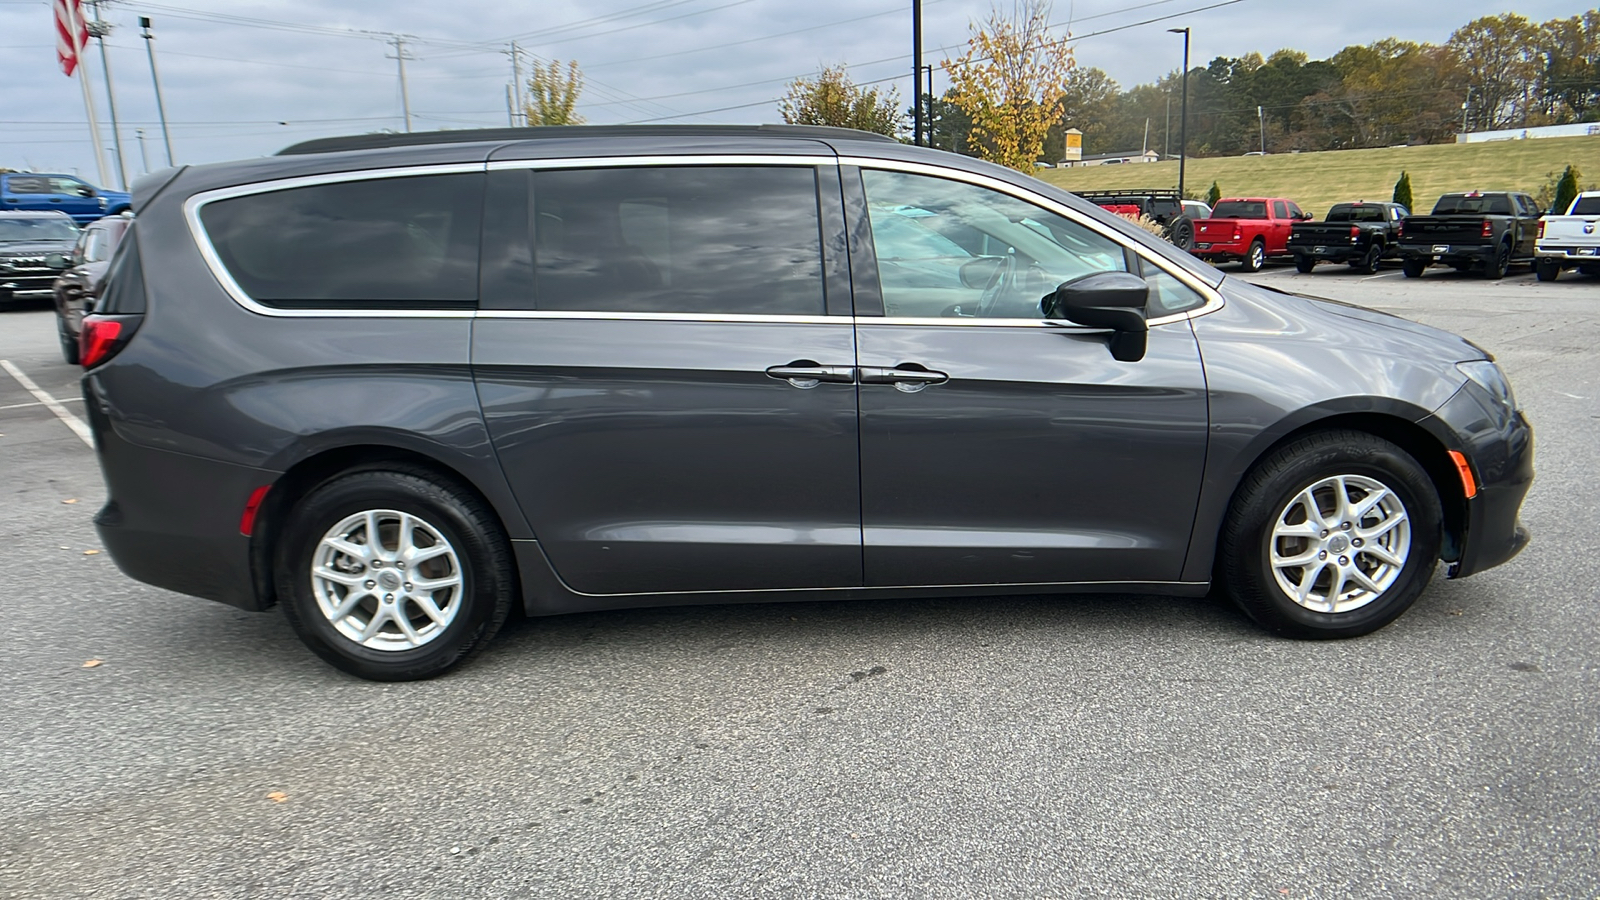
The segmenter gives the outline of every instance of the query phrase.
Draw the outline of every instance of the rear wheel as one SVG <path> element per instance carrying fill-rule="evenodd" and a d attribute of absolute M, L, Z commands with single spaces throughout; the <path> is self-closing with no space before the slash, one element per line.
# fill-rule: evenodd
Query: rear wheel
<path fill-rule="evenodd" d="M 57 319 L 58 329 L 58 337 L 63 358 L 68 365 L 78 365 L 80 360 L 78 341 L 68 331 L 65 319 L 58 311 Z"/>
<path fill-rule="evenodd" d="M 1309 435 L 1279 449 L 1257 465 L 1244 479 L 1229 511 L 1219 543 L 1219 571 L 1226 591 L 1257 623 L 1286 636 L 1317 639 L 1355 637 L 1375 631 L 1397 618 L 1414 602 L 1431 579 L 1439 554 L 1442 512 L 1433 482 L 1417 461 L 1398 446 L 1367 433 L 1341 430 Z"/>
<path fill-rule="evenodd" d="M 1374 243 L 1360 259 L 1352 263 L 1352 267 L 1365 274 L 1375 274 L 1379 269 L 1383 253 L 1383 247 L 1379 244 Z"/>
<path fill-rule="evenodd" d="M 1258 238 L 1251 245 L 1241 264 L 1243 271 L 1253 273 L 1261 270 L 1265 262 L 1264 243 Z"/>
<path fill-rule="evenodd" d="M 1295 258 L 1295 266 L 1298 272 L 1302 274 L 1308 274 L 1312 272 L 1317 264 L 1317 260 L 1312 257 L 1304 255 L 1297 255 Z"/>
<path fill-rule="evenodd" d="M 491 511 L 478 498 L 425 470 L 397 467 L 351 471 L 321 484 L 294 506 L 283 525 L 274 570 L 277 592 L 291 625 L 307 646 L 329 663 L 358 677 L 383 681 L 417 680 L 442 674 L 485 646 L 504 622 L 515 594 L 509 545 Z"/>
<path fill-rule="evenodd" d="M 1492 280 L 1499 280 L 1505 277 L 1510 266 L 1511 256 L 1511 248 L 1509 244 L 1501 244 L 1497 250 L 1494 259 L 1486 264 L 1482 274 L 1485 279 Z"/>
<path fill-rule="evenodd" d="M 1551 259 L 1539 259 L 1535 265 L 1535 274 L 1538 281 L 1545 282 L 1552 282 L 1557 280 L 1561 272 L 1561 265 L 1558 261 Z"/>
<path fill-rule="evenodd" d="M 1402 270 L 1405 277 L 1410 278 L 1421 278 L 1428 264 L 1421 260 L 1407 259 L 1402 262 Z"/>

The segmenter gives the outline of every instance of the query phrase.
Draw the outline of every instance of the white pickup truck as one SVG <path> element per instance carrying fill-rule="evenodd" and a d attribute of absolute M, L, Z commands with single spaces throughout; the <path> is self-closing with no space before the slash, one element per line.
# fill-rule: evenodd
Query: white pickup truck
<path fill-rule="evenodd" d="M 1580 192 L 1564 215 L 1546 215 L 1539 220 L 1536 250 L 1535 273 L 1539 281 L 1555 281 L 1563 269 L 1577 267 L 1583 274 L 1600 275 L 1600 192 Z"/>

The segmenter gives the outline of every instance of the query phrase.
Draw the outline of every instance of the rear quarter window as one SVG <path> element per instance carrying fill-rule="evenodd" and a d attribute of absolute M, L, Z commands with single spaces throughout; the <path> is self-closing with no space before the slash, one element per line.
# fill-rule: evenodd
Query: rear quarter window
<path fill-rule="evenodd" d="M 1570 214 L 1580 216 L 1593 216 L 1600 215 L 1600 196 L 1580 197 L 1572 208 Z"/>
<path fill-rule="evenodd" d="M 290 308 L 455 308 L 475 305 L 483 184 L 481 172 L 359 180 L 278 190 L 210 201 L 199 212 L 204 229 L 224 267 L 249 298 L 266 305 Z"/>
<path fill-rule="evenodd" d="M 1214 206 L 1211 217 L 1222 219 L 1267 219 L 1267 204 L 1262 201 L 1223 201 Z"/>

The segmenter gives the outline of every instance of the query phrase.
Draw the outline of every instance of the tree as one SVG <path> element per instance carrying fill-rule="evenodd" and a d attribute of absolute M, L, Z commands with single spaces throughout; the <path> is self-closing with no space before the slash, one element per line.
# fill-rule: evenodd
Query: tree
<path fill-rule="evenodd" d="M 1470 126 L 1482 130 L 1503 129 L 1526 123 L 1540 72 L 1540 32 L 1528 19 L 1514 12 L 1497 16 L 1486 16 L 1470 22 L 1452 34 L 1446 46 L 1452 51 L 1462 69 L 1471 92 Z"/>
<path fill-rule="evenodd" d="M 1404 207 L 1409 211 L 1413 210 L 1414 198 L 1409 174 L 1403 170 L 1394 188 L 1392 201 Z"/>
<path fill-rule="evenodd" d="M 898 92 L 892 88 L 885 94 L 875 88 L 868 90 L 854 84 L 841 66 L 823 67 L 815 79 L 799 79 L 789 84 L 787 94 L 780 104 L 781 115 L 787 124 L 820 125 L 858 129 L 895 137 L 903 130 L 904 115 L 899 108 Z"/>
<path fill-rule="evenodd" d="M 1218 202 L 1222 199 L 1222 193 L 1217 181 L 1214 180 L 1207 193 L 1205 199 L 1208 206 L 1215 207 Z"/>
<path fill-rule="evenodd" d="M 1555 195 L 1550 211 L 1555 214 L 1565 214 L 1567 210 L 1580 191 L 1579 183 L 1580 173 L 1574 166 L 1568 164 L 1556 188 Z"/>
<path fill-rule="evenodd" d="M 973 119 L 969 143 L 983 158 L 1030 173 L 1041 154 L 1050 126 L 1060 119 L 1062 97 L 1067 93 L 1074 60 L 1065 38 L 1055 39 L 1048 32 L 1049 3 L 1045 0 L 1023 0 L 1012 19 L 1005 18 L 993 8 L 985 27 L 974 26 L 966 52 L 956 59 L 946 59 L 942 65 L 952 82 L 948 97 Z"/>
<path fill-rule="evenodd" d="M 534 125 L 583 125 L 584 119 L 574 113 L 576 101 L 583 88 L 583 78 L 576 60 L 569 61 L 564 73 L 559 61 L 553 59 L 544 64 L 535 59 L 532 63 L 532 73 L 527 82 L 530 97 L 525 106 L 527 121 Z"/>
<path fill-rule="evenodd" d="M 1069 70 L 1067 89 L 1060 99 L 1061 114 L 1048 130 L 1041 159 L 1053 163 L 1062 158 L 1066 128 L 1076 127 L 1083 131 L 1086 146 L 1110 150 L 1130 149 L 1132 145 L 1109 147 L 1104 140 L 1120 93 L 1117 83 L 1102 70 L 1091 67 L 1075 66 Z"/>

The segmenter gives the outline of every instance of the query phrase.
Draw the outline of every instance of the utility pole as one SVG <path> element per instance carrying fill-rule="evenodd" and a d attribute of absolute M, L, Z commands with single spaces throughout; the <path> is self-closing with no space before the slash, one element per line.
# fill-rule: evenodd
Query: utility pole
<path fill-rule="evenodd" d="M 141 36 L 146 43 L 152 77 L 165 146 L 168 167 L 174 165 L 173 153 L 156 62 L 153 51 L 153 35 L 151 31 L 151 18 L 141 16 L 138 21 L 142 32 Z"/>
<path fill-rule="evenodd" d="M 396 59 L 398 64 L 398 71 L 405 125 L 405 131 L 409 134 L 412 130 L 412 125 L 405 66 L 405 62 L 409 57 L 405 48 L 405 40 L 403 35 L 391 35 L 390 42 L 394 44 L 396 52 L 392 58 Z"/>
<path fill-rule="evenodd" d="M 510 47 L 513 77 L 512 85 L 514 93 L 515 109 L 512 124 L 514 128 L 519 122 L 523 127 L 527 126 L 526 109 L 522 93 L 523 85 L 520 66 L 520 49 L 516 41 L 512 41 Z"/>
<path fill-rule="evenodd" d="M 1466 98 L 1461 105 L 1462 113 L 1462 117 L 1461 134 L 1464 135 L 1468 133 L 1468 112 L 1470 104 L 1471 89 L 1469 85 L 1467 89 Z"/>
<path fill-rule="evenodd" d="M 1178 196 L 1184 195 L 1184 163 L 1189 162 L 1189 29 L 1182 27 L 1182 29 L 1165 29 L 1176 34 L 1184 34 L 1184 96 L 1178 110 Z"/>
<path fill-rule="evenodd" d="M 136 134 L 141 154 L 142 166 L 142 170 L 141 174 L 148 173 L 150 168 L 145 138 L 145 133 L 144 129 L 136 129 Z"/>
<path fill-rule="evenodd" d="M 508 111 L 508 124 L 511 128 L 516 126 L 515 109 L 513 98 L 513 90 L 512 85 L 508 84 L 505 86 L 507 113 Z"/>
<path fill-rule="evenodd" d="M 1166 99 L 1166 115 L 1163 135 L 1164 143 L 1163 159 L 1170 159 L 1170 122 L 1171 104 L 1170 89 L 1168 89 Z"/>
<path fill-rule="evenodd" d="M 913 143 L 920 146 L 923 142 L 923 117 L 921 84 L 922 72 L 921 0 L 912 0 L 913 75 L 912 83 L 913 129 Z"/>
<path fill-rule="evenodd" d="M 109 67 L 109 60 L 104 41 L 105 36 L 113 29 L 110 24 L 101 19 L 100 8 L 104 0 L 89 0 L 93 10 L 94 20 L 87 23 L 88 33 L 98 41 L 106 83 L 114 146 L 117 159 L 117 167 L 120 178 L 119 190 L 127 190 L 128 182 L 124 154 L 120 138 L 120 131 L 113 87 L 112 73 Z"/>
<path fill-rule="evenodd" d="M 1258 104 L 1258 119 L 1260 123 L 1261 148 L 1262 155 L 1266 155 L 1266 148 L 1264 126 L 1264 108 Z"/>
<path fill-rule="evenodd" d="M 935 136 L 934 95 L 933 86 L 933 65 L 923 66 L 926 76 L 926 83 L 923 97 L 925 108 L 925 127 L 927 140 L 926 147 L 936 147 Z"/>

